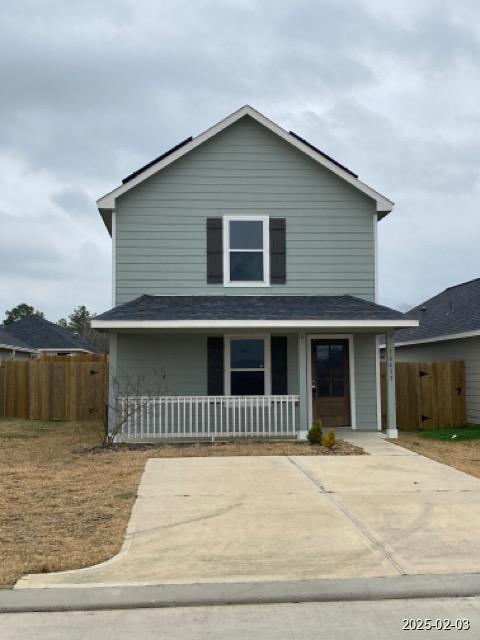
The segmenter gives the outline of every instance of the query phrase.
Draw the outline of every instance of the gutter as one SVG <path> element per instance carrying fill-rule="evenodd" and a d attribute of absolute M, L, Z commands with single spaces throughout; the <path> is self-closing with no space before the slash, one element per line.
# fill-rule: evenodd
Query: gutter
<path fill-rule="evenodd" d="M 420 321 L 408 319 L 386 320 L 304 320 L 249 320 L 245 319 L 229 320 L 125 320 L 93 319 L 91 323 L 92 328 L 99 329 L 211 329 L 219 328 L 223 329 L 233 328 L 237 329 L 248 328 L 294 328 L 353 329 L 368 329 L 389 330 L 410 327 L 418 327 Z"/>

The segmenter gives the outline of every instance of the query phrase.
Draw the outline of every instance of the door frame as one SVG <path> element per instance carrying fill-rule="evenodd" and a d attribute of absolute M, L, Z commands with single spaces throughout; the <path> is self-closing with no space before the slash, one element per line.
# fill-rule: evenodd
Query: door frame
<path fill-rule="evenodd" d="M 354 372 L 355 368 L 354 357 L 354 334 L 309 334 L 306 341 L 307 351 L 307 380 L 308 402 L 308 424 L 313 425 L 312 386 L 312 373 L 311 358 L 312 340 L 319 339 L 343 339 L 348 340 L 349 352 L 349 384 L 350 406 L 350 425 L 342 428 L 350 428 L 355 430 L 357 428 L 356 421 L 356 408 L 355 377 Z"/>

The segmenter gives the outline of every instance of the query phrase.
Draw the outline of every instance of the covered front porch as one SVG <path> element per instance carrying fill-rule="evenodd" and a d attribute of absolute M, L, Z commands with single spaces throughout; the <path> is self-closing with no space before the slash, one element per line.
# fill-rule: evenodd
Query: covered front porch
<path fill-rule="evenodd" d="M 377 430 L 381 428 L 377 339 L 379 334 L 364 330 L 354 333 L 319 333 L 315 328 L 315 333 L 305 331 L 280 335 L 271 331 L 260 335 L 252 331 L 208 335 L 203 332 L 116 332 L 111 335 L 111 382 L 110 417 L 112 429 L 120 420 L 122 424 L 117 440 L 175 440 L 241 438 L 305 438 L 309 427 L 320 419 L 325 428 L 346 427 L 357 430 Z M 393 372 L 387 379 L 389 404 L 389 437 L 396 436 L 394 378 L 394 352 L 393 348 L 387 351 L 388 371 Z"/>
<path fill-rule="evenodd" d="M 324 427 L 349 427 L 356 430 L 380 430 L 381 422 L 378 340 L 383 333 L 387 341 L 388 436 L 396 437 L 394 329 L 414 322 L 396 311 L 350 296 L 188 296 L 143 296 L 137 300 L 118 307 L 94 320 L 93 326 L 110 332 L 110 378 L 109 429 L 117 429 L 117 439 L 126 440 L 249 438 L 306 438 L 308 429 L 319 419 Z"/>

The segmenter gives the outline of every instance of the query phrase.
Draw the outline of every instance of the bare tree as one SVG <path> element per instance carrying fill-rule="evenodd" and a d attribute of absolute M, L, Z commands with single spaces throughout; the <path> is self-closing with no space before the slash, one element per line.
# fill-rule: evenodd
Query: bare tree
<path fill-rule="evenodd" d="M 115 443 L 116 439 L 133 416 L 149 406 L 157 396 L 168 395 L 168 390 L 166 384 L 166 375 L 164 370 L 158 371 L 154 368 L 152 376 L 147 377 L 143 375 L 133 376 L 127 374 L 113 375 L 110 381 L 109 397 L 106 406 L 104 426 L 104 434 L 103 447 L 110 447 Z"/>

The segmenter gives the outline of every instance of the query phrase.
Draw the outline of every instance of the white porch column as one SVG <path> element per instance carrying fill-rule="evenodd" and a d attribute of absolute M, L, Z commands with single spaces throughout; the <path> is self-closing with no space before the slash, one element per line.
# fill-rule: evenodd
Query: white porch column
<path fill-rule="evenodd" d="M 299 430 L 297 435 L 299 439 L 306 439 L 309 427 L 308 420 L 308 394 L 309 392 L 307 382 L 307 361 L 306 338 L 306 333 L 298 333 L 298 365 L 299 387 Z"/>
<path fill-rule="evenodd" d="M 109 381 L 108 406 L 108 424 L 109 430 L 113 430 L 117 421 L 115 396 L 118 389 L 114 388 L 118 385 L 117 374 L 117 332 L 112 330 L 109 334 Z"/>
<path fill-rule="evenodd" d="M 387 410 L 387 428 L 386 433 L 389 438 L 398 438 L 398 433 L 396 421 L 396 394 L 395 371 L 395 356 L 394 331 L 386 332 L 386 345 L 385 349 L 386 359 L 386 388 Z"/>

